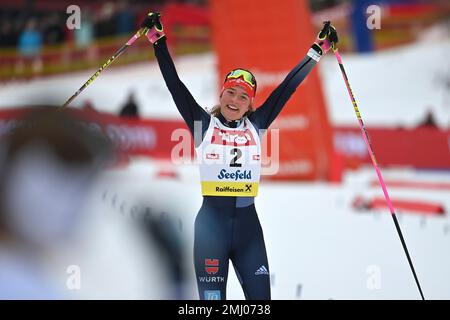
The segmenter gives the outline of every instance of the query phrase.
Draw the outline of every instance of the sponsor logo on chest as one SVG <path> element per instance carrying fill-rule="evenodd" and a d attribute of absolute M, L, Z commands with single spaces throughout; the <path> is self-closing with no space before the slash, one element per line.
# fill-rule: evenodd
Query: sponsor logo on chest
<path fill-rule="evenodd" d="M 213 133 L 211 139 L 211 144 L 215 144 L 231 146 L 252 146 L 256 145 L 255 139 L 252 133 L 249 129 L 241 130 L 231 130 L 219 129 L 218 127 L 214 127 Z"/>
<path fill-rule="evenodd" d="M 234 181 L 241 180 L 248 180 L 252 179 L 251 172 L 252 174 L 251 170 L 243 170 L 245 171 L 238 170 L 234 172 L 228 173 L 226 169 L 222 169 L 219 174 L 218 177 L 218 179 L 223 180 L 223 179 L 228 180 L 236 180 Z"/>

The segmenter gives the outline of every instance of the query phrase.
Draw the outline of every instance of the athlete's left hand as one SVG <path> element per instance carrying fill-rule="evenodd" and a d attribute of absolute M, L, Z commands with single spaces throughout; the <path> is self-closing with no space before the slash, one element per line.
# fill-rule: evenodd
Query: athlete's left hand
<path fill-rule="evenodd" d="M 322 29 L 319 33 L 316 39 L 315 44 L 319 46 L 322 52 L 319 52 L 323 54 L 327 53 L 330 49 L 332 49 L 334 53 L 337 49 L 338 37 L 337 32 L 335 28 L 331 23 L 330 21 L 325 21 Z"/>

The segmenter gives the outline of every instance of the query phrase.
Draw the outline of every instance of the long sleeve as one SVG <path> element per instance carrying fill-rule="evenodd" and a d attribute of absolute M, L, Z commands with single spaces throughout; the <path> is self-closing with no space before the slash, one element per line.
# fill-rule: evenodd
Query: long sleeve
<path fill-rule="evenodd" d="M 288 100 L 296 90 L 297 88 L 310 72 L 317 63 L 321 56 L 311 48 L 306 57 L 293 68 L 283 81 L 270 95 L 267 99 L 254 113 L 249 116 L 249 119 L 260 129 L 267 129 L 281 111 Z"/>
<path fill-rule="evenodd" d="M 161 71 L 166 84 L 171 94 L 177 108 L 191 132 L 194 136 L 194 121 L 202 121 L 202 137 L 204 132 L 207 128 L 210 120 L 210 116 L 195 100 L 189 91 L 180 79 L 178 75 L 173 61 L 168 50 L 165 38 L 163 38 L 156 42 L 154 45 L 155 54 Z"/>

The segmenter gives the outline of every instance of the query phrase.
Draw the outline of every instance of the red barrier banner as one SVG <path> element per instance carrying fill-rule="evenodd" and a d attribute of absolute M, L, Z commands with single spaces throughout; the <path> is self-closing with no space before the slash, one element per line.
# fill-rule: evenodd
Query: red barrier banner
<path fill-rule="evenodd" d="M 182 164 L 191 163 L 194 159 L 193 139 L 186 125 L 181 120 L 162 120 L 136 119 L 116 116 L 112 114 L 88 110 L 72 109 L 65 109 L 74 116 L 80 118 L 80 123 L 100 132 L 111 140 L 120 156 L 142 156 L 162 160 L 171 161 L 175 164 Z M 367 128 L 378 163 L 382 166 L 398 166 L 428 169 L 450 169 L 450 130 L 442 130 L 431 127 L 421 127 L 412 129 Z M 358 168 L 362 165 L 372 163 L 359 128 L 349 127 L 336 127 L 334 131 L 334 146 L 333 159 L 328 170 L 336 175 L 335 180 L 339 181 L 340 172 L 345 168 L 352 169 Z M 0 110 L 0 138 L 15 128 L 20 125 L 21 118 L 30 111 L 36 112 L 40 108 L 13 108 Z M 263 155 L 271 152 L 263 150 Z M 272 141 L 265 144 L 270 147 Z"/>
<path fill-rule="evenodd" d="M 172 138 L 172 134 L 178 129 L 185 129 L 185 136 L 189 134 L 187 127 L 184 123 L 178 120 L 143 120 L 116 116 L 112 114 L 75 109 L 67 109 L 63 112 L 69 112 L 75 117 L 80 118 L 80 123 L 107 136 L 112 142 L 116 150 L 120 155 L 135 156 L 146 156 L 159 159 L 171 159 L 171 155 L 172 149 L 180 142 Z M 40 108 L 22 108 L 18 109 L 8 109 L 0 111 L 0 137 L 5 135 L 16 127 L 20 125 L 20 119 L 27 113 L 31 111 L 38 112 Z M 192 152 L 186 156 L 190 157 Z"/>
<path fill-rule="evenodd" d="M 450 169 L 450 130 L 443 130 L 433 127 L 419 127 L 412 129 L 367 128 L 375 154 L 378 163 L 383 166 L 404 166 L 425 169 Z M 334 129 L 334 145 L 335 153 L 343 162 L 345 168 L 357 169 L 361 164 L 371 163 L 367 148 L 363 139 L 359 128 L 347 127 L 339 127 Z"/>

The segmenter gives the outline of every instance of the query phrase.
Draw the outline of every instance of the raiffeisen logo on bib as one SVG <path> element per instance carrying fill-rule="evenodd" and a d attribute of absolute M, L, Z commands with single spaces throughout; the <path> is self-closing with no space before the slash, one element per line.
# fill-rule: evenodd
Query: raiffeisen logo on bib
<path fill-rule="evenodd" d="M 246 170 L 242 171 L 238 170 L 236 172 L 228 173 L 226 169 L 222 169 L 219 174 L 218 177 L 218 179 L 237 180 L 250 180 L 251 178 L 251 170 Z"/>
<path fill-rule="evenodd" d="M 251 146 L 256 145 L 255 139 L 254 139 L 253 135 L 250 130 L 246 129 L 247 130 L 225 130 L 215 127 L 211 139 L 211 143 L 214 144 L 234 146 Z"/>

